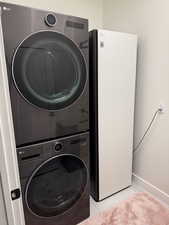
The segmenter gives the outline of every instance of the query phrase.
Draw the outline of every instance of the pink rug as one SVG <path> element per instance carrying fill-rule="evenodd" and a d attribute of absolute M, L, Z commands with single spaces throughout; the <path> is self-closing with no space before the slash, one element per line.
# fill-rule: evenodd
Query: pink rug
<path fill-rule="evenodd" d="M 141 192 L 136 194 L 129 199 L 125 201 L 122 202 L 115 207 L 114 207 L 110 210 L 99 214 L 95 217 L 87 220 L 80 224 L 81 225 L 169 225 L 169 208 L 168 208 L 164 206 L 159 202 L 148 194 L 146 193 Z"/>

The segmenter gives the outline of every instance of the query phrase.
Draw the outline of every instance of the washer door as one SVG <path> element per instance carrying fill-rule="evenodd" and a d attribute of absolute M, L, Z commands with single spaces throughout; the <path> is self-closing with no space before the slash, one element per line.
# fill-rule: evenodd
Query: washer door
<path fill-rule="evenodd" d="M 33 34 L 23 41 L 16 50 L 13 59 L 12 71 L 14 80 L 17 88 L 23 97 L 29 102 L 41 108 L 49 110 L 58 110 L 72 104 L 81 94 L 83 92 L 87 77 L 86 63 L 82 54 L 80 50 L 77 45 L 63 34 L 51 31 L 42 31 L 37 33 Z"/>
<path fill-rule="evenodd" d="M 42 164 L 33 174 L 29 180 L 26 190 L 25 197 L 26 202 L 29 209 L 36 215 L 43 217 L 50 217 L 59 215 L 71 208 L 79 199 L 82 195 L 85 189 L 87 183 L 88 177 L 88 172 L 86 167 L 82 160 L 72 155 L 61 155 L 63 156 L 56 157 L 49 160 Z"/>

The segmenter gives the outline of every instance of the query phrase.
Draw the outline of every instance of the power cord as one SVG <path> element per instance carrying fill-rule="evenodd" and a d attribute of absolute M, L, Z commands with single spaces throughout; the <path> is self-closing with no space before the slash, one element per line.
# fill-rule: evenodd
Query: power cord
<path fill-rule="evenodd" d="M 139 142 L 134 149 L 134 153 L 135 153 L 140 149 L 138 149 L 142 143 L 147 134 L 151 127 L 158 114 L 159 113 L 163 111 L 163 109 L 162 108 L 158 108 L 155 112 L 151 121 L 145 132 L 143 136 L 140 140 Z"/>

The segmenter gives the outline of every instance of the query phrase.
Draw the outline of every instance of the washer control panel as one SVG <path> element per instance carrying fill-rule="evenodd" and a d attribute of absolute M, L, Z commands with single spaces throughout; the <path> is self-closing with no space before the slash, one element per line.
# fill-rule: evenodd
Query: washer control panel
<path fill-rule="evenodd" d="M 89 148 L 89 134 L 87 131 L 86 133 L 78 135 L 73 135 L 69 137 L 61 138 L 54 140 L 40 143 L 27 146 L 18 148 L 17 149 L 18 160 L 19 166 L 21 180 L 27 177 L 42 163 L 47 160 L 56 156 L 56 157 L 64 154 L 73 155 L 80 157 L 84 156 L 85 158 L 88 154 Z"/>

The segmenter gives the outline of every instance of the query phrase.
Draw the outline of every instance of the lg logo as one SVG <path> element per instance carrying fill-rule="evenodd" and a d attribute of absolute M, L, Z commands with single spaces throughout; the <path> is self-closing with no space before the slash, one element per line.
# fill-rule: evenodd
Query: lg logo
<path fill-rule="evenodd" d="M 5 7 L 3 7 L 3 10 L 6 11 L 10 11 L 12 9 Z"/>

